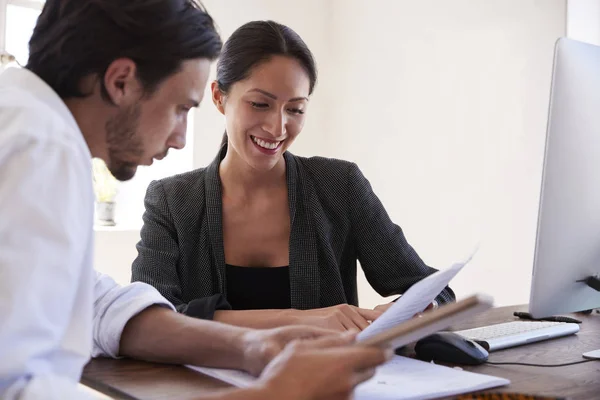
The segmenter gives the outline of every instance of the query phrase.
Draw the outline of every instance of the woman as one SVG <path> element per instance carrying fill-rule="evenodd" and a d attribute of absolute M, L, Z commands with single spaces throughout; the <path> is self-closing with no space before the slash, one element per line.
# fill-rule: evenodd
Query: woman
<path fill-rule="evenodd" d="M 192 316 L 252 327 L 271 327 L 297 323 L 323 326 L 336 329 L 363 329 L 387 308 L 389 304 L 370 310 L 358 308 L 356 269 L 358 259 L 372 287 L 383 297 L 403 293 L 412 285 L 435 270 L 426 266 L 407 242 L 400 228 L 392 222 L 366 179 L 355 164 L 335 159 L 297 157 L 287 151 L 302 129 L 317 76 L 313 56 L 301 38 L 290 28 L 271 21 L 254 21 L 236 30 L 225 44 L 217 68 L 217 79 L 212 84 L 212 99 L 218 110 L 225 116 L 226 130 L 222 147 L 216 159 L 208 167 L 150 183 L 145 200 L 146 209 L 137 258 L 133 263 L 132 280 L 146 282 L 154 286 L 182 312 Z M 436 300 L 440 302 L 453 301 L 454 294 L 448 287 Z"/>

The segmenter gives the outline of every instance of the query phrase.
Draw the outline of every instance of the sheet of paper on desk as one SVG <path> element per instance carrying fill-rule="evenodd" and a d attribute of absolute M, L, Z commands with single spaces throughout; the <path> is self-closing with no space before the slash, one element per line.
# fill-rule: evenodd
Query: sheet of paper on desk
<path fill-rule="evenodd" d="M 416 283 L 409 288 L 397 301 L 368 327 L 358 334 L 357 341 L 365 340 L 375 335 L 411 318 L 416 314 L 423 311 L 442 291 L 448 284 L 458 273 L 472 258 L 477 250 L 477 247 L 466 260 L 455 264 L 444 270 L 440 270 Z"/>
<path fill-rule="evenodd" d="M 234 386 L 243 388 L 251 386 L 256 380 L 255 377 L 245 372 L 238 370 L 226 369 L 214 368 L 202 367 L 187 365 L 188 368 L 201 372 L 207 375 L 220 380 L 228 383 Z"/>
<path fill-rule="evenodd" d="M 355 390 L 355 400 L 395 399 L 399 400 L 416 399 L 431 399 L 462 394 L 510 384 L 509 380 L 486 375 L 478 374 L 443 366 L 433 364 L 396 355 L 393 359 L 378 369 L 374 377 L 361 385 Z"/>
<path fill-rule="evenodd" d="M 377 369 L 375 376 L 368 381 L 358 386 L 355 392 L 355 400 L 381 400 L 432 399 L 461 394 L 506 385 L 511 382 L 505 379 L 473 373 L 428 363 L 404 357 L 395 356 L 392 360 Z M 248 387 L 257 379 L 242 371 L 188 366 L 190 368 L 226 382 L 238 387 Z"/>

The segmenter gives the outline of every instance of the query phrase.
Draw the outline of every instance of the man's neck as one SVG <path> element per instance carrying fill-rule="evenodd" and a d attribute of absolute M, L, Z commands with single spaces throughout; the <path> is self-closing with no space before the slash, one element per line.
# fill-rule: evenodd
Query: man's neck
<path fill-rule="evenodd" d="M 108 158 L 108 150 L 106 142 L 106 132 L 105 128 L 106 120 L 106 114 L 100 110 L 104 108 L 102 104 L 98 104 L 91 96 L 84 98 L 72 98 L 63 100 L 73 116 L 83 135 L 91 154 L 95 158 L 101 158 L 106 162 Z"/>

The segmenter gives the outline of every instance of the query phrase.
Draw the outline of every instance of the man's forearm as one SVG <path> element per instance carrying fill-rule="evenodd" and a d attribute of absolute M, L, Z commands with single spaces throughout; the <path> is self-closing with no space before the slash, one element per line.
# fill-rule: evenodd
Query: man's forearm
<path fill-rule="evenodd" d="M 184 316 L 173 311 L 159 306 L 153 306 L 146 309 L 131 319 L 126 325 L 123 331 L 120 342 L 120 355 L 149 361 L 182 364 L 190 364 L 214 367 L 233 368 L 243 369 L 244 357 L 244 334 L 246 329 Z"/>

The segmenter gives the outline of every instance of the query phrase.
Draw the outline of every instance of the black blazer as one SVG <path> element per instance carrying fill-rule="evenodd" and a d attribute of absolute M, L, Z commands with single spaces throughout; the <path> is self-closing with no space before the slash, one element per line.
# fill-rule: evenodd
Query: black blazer
<path fill-rule="evenodd" d="M 287 152 L 285 158 L 291 226 L 289 257 L 291 308 L 304 309 L 327 307 L 343 303 L 358 305 L 356 270 L 359 261 L 371 286 L 382 296 L 401 294 L 412 285 L 436 270 L 427 266 L 407 242 L 400 227 L 394 224 L 356 164 L 346 161 L 316 157 L 309 158 L 299 157 Z M 219 164 L 226 151 L 224 148 L 219 155 L 208 167 L 152 182 L 147 190 L 145 201 L 144 225 L 137 248 L 139 253 L 132 266 L 132 281 L 143 281 L 153 286 L 182 313 L 203 318 L 212 318 L 215 309 L 229 309 L 225 279 L 225 264 L 222 234 L 222 205 Z M 454 300 L 454 293 L 447 287 L 436 299 L 441 303 Z"/>

